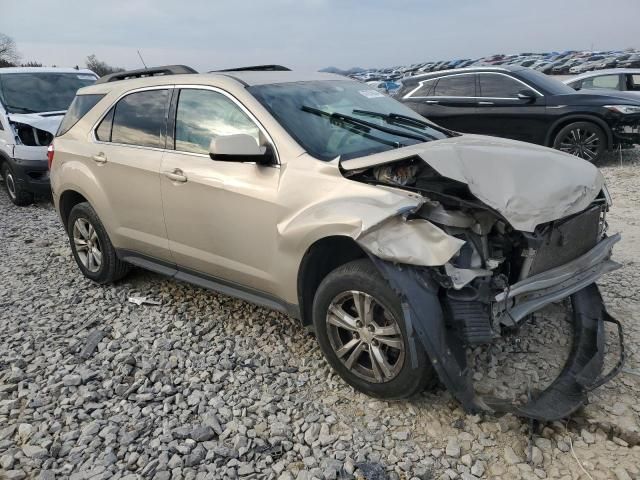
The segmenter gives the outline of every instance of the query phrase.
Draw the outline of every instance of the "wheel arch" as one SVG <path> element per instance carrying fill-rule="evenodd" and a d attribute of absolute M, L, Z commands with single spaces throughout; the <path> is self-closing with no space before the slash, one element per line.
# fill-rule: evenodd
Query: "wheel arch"
<path fill-rule="evenodd" d="M 367 257 L 365 250 L 351 237 L 344 235 L 333 235 L 316 240 L 306 251 L 299 266 L 297 279 L 298 301 L 301 321 L 304 327 L 312 324 L 312 307 L 315 294 L 322 280 L 332 271 L 342 265 L 354 260 Z"/>
<path fill-rule="evenodd" d="M 74 206 L 80 203 L 86 202 L 90 203 L 85 196 L 75 190 L 69 189 L 63 192 L 60 196 L 59 205 L 59 214 L 63 223 L 64 228 L 66 229 L 68 221 L 69 215 Z"/>
<path fill-rule="evenodd" d="M 609 125 L 604 120 L 597 116 L 588 114 L 572 114 L 563 117 L 555 121 L 548 130 L 545 140 L 545 145 L 549 147 L 553 147 L 553 143 L 556 135 L 562 128 L 571 123 L 578 122 L 590 122 L 595 124 L 599 127 L 603 129 L 607 138 L 607 142 L 606 149 L 609 150 L 613 147 L 613 134 Z"/>

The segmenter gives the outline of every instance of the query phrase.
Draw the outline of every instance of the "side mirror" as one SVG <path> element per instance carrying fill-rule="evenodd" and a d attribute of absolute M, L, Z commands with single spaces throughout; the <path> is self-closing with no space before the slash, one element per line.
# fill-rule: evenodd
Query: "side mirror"
<path fill-rule="evenodd" d="M 236 162 L 254 162 L 260 165 L 269 165 L 273 163 L 274 159 L 273 151 L 270 146 L 259 146 L 255 138 L 247 134 L 236 134 L 217 137 L 211 140 L 209 151 L 210 158 L 214 160 Z"/>
<path fill-rule="evenodd" d="M 528 102 L 533 102 L 536 98 L 536 93 L 531 90 L 525 89 L 518 92 L 517 97 L 520 100 Z"/>

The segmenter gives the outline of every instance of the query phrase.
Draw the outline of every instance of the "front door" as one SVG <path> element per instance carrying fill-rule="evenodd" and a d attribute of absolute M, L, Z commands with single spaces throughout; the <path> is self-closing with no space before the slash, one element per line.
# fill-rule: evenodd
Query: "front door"
<path fill-rule="evenodd" d="M 478 114 L 477 123 L 482 127 L 477 133 L 496 136 L 540 144 L 544 143 L 550 120 L 546 113 L 545 98 L 520 81 L 502 73 L 487 73 L 478 73 L 479 92 L 478 97 Z M 532 99 L 519 99 L 518 94 L 524 90 L 530 91 L 536 96 Z"/>
<path fill-rule="evenodd" d="M 268 293 L 273 292 L 272 252 L 276 251 L 277 196 L 280 173 L 279 165 L 264 166 L 242 161 L 214 161 L 209 156 L 209 145 L 212 139 L 218 136 L 242 133 L 249 134 L 262 144 L 267 140 L 248 112 L 226 93 L 214 88 L 195 87 L 181 89 L 175 101 L 175 125 L 173 138 L 163 159 L 161 170 L 161 188 L 170 248 L 174 259 L 179 267 L 232 283 L 250 287 Z"/>

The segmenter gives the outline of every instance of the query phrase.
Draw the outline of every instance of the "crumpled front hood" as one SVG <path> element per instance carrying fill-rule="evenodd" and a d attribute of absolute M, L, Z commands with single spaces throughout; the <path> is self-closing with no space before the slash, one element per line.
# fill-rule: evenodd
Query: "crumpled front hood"
<path fill-rule="evenodd" d="M 532 232 L 537 225 L 564 217 L 582 211 L 597 197 L 604 184 L 604 178 L 595 166 L 579 158 L 548 148 L 521 142 L 486 136 L 463 135 L 442 140 L 418 144 L 365 157 L 348 160 L 340 163 L 343 170 L 355 170 L 393 162 L 417 155 L 442 176 L 467 184 L 471 193 L 481 201 L 501 214 L 517 230 Z"/>
<path fill-rule="evenodd" d="M 9 114 L 8 119 L 13 122 L 29 125 L 38 129 L 43 130 L 55 135 L 61 122 L 65 112 L 55 112 L 55 114 L 49 113 L 43 115 L 39 114 Z"/>

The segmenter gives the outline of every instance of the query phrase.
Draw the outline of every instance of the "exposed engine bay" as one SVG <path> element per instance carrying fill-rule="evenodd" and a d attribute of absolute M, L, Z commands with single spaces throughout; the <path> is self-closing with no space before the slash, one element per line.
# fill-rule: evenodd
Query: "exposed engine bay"
<path fill-rule="evenodd" d="M 619 267 L 610 257 L 612 247 L 620 238 L 619 234 L 607 237 L 606 214 L 610 203 L 605 187 L 583 210 L 559 219 L 539 224 L 531 231 L 516 230 L 502 214 L 484 203 L 471 193 L 469 185 L 441 175 L 418 155 L 400 161 L 344 172 L 350 179 L 371 184 L 395 187 L 419 194 L 424 199 L 418 207 L 400 214 L 405 223 L 426 220 L 459 241 L 460 248 L 443 264 L 405 265 L 373 253 L 371 258 L 404 301 L 409 323 L 415 328 L 442 381 L 469 411 L 506 411 L 541 420 L 552 420 L 566 416 L 584 403 L 586 392 L 614 376 L 623 364 L 621 357 L 615 370 L 600 379 L 603 362 L 603 322 L 608 321 L 618 324 L 621 343 L 622 331 L 618 322 L 607 314 L 595 283 L 598 277 Z M 573 353 L 560 377 L 527 405 L 510 405 L 477 396 L 473 390 L 464 356 L 464 346 L 488 344 L 528 319 L 531 313 L 548 304 L 568 297 L 572 298 L 575 334 Z"/>

